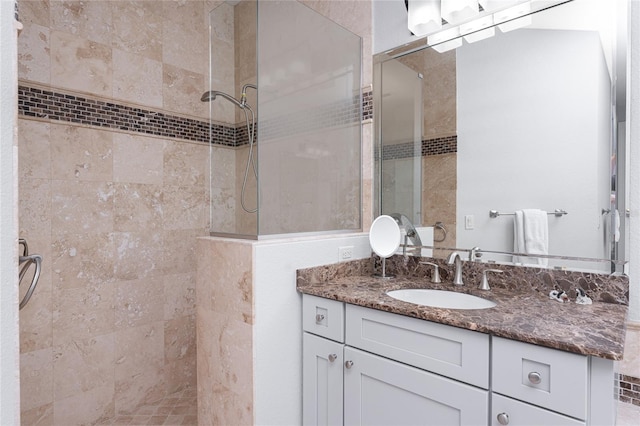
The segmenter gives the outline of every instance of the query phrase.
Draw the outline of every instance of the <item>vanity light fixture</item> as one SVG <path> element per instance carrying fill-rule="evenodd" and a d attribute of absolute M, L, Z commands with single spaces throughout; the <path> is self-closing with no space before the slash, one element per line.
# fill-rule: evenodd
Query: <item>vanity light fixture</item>
<path fill-rule="evenodd" d="M 462 39 L 460 36 L 460 27 L 455 26 L 447 29 L 433 34 L 428 36 L 427 39 L 428 44 L 435 50 L 441 53 L 457 48 L 462 46 Z"/>
<path fill-rule="evenodd" d="M 504 33 L 528 26 L 533 22 L 531 16 L 523 16 L 523 17 L 511 20 L 511 21 L 498 25 L 498 28 Z"/>
<path fill-rule="evenodd" d="M 478 0 L 442 0 L 441 9 L 442 18 L 451 24 L 456 24 L 475 17 L 479 15 L 479 5 Z"/>
<path fill-rule="evenodd" d="M 409 0 L 407 8 L 408 14 L 408 27 L 411 32 L 418 36 L 423 36 L 442 28 L 441 7 L 441 0 Z"/>
<path fill-rule="evenodd" d="M 514 5 L 523 1 L 524 0 L 478 0 L 479 3 L 485 11 L 494 11 L 498 9 L 503 9 Z"/>
<path fill-rule="evenodd" d="M 460 25 L 460 33 L 467 42 L 471 43 L 491 37 L 495 35 L 495 31 L 493 17 L 492 15 L 488 15 L 481 18 Z"/>
<path fill-rule="evenodd" d="M 530 25 L 532 21 L 530 16 L 531 10 L 531 2 L 525 2 L 498 12 L 494 14 L 494 20 L 498 27 L 503 32 L 507 32 Z"/>
<path fill-rule="evenodd" d="M 495 25 L 504 33 L 531 24 L 531 1 L 521 0 L 407 0 L 408 28 L 417 36 L 427 35 L 427 44 L 440 53 L 462 46 L 462 36 L 469 43 L 485 39 L 495 35 Z M 476 19 L 470 19 L 480 14 L 480 6 L 486 14 Z M 442 27 L 443 20 L 448 26 L 439 31 Z M 559 0 L 550 0 L 554 3 Z"/>

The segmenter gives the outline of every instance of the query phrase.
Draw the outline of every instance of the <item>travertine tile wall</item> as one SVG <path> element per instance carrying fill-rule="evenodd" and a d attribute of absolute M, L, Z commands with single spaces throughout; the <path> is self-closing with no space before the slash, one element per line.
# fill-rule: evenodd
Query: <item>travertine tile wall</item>
<path fill-rule="evenodd" d="M 196 386 L 195 283 L 195 237 L 209 234 L 209 146 L 200 143 L 46 119 L 22 117 L 19 122 L 20 236 L 28 239 L 30 252 L 44 255 L 43 271 L 38 288 L 20 316 L 21 350 L 21 403 L 23 424 L 36 425 L 88 424 L 120 414 L 179 389 Z M 208 119 L 208 107 L 199 101 L 208 73 L 208 10 L 220 2 L 206 1 L 86 1 L 20 0 L 19 9 L 24 28 L 19 38 L 19 69 L 21 84 L 202 120 Z"/>
<path fill-rule="evenodd" d="M 432 49 L 424 49 L 418 52 L 399 58 L 402 63 L 418 72 L 428 75 L 438 75 L 439 79 L 423 78 L 423 139 L 449 141 L 456 137 L 456 68 L 455 51 L 441 54 Z M 424 226 L 432 226 L 437 222 L 442 222 L 447 230 L 446 238 L 440 231 L 433 237 L 439 239 L 445 237 L 444 241 L 434 241 L 434 246 L 447 247 L 456 247 L 456 190 L 457 186 L 456 153 L 446 149 L 442 152 L 425 152 L 423 141 L 422 176 L 422 222 Z M 445 252 L 435 251 L 444 256 Z"/>
<path fill-rule="evenodd" d="M 198 304 L 197 308 L 198 358 L 198 411 L 199 425 L 253 425 L 253 343 L 254 305 L 253 286 L 254 242 L 245 240 L 198 239 L 197 245 L 197 286 Z"/>

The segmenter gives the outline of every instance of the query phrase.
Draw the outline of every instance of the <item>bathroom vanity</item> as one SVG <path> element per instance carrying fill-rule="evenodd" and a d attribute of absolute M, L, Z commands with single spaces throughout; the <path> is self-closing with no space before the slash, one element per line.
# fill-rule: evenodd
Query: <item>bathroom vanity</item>
<path fill-rule="evenodd" d="M 298 276 L 298 289 L 303 295 L 303 421 L 305 425 L 326 424 L 397 425 L 408 424 L 455 425 L 614 425 L 615 421 L 614 361 L 622 356 L 626 305 L 597 302 L 586 306 L 553 301 L 530 288 L 497 288 L 483 294 L 470 285 L 456 290 L 493 300 L 497 305 L 489 309 L 456 310 L 426 307 L 393 299 L 385 293 L 400 288 L 436 288 L 452 290 L 452 284 L 434 285 L 427 280 L 404 277 L 382 280 L 350 270 L 345 276 L 325 272 Z"/>

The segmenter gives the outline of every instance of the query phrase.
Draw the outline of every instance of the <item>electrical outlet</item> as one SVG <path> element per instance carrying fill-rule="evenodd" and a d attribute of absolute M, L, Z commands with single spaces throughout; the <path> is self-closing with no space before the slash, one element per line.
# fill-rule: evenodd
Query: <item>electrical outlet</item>
<path fill-rule="evenodd" d="M 465 218 L 465 229 L 468 230 L 473 230 L 474 228 L 474 216 L 472 215 L 466 215 Z"/>
<path fill-rule="evenodd" d="M 352 246 L 347 246 L 343 247 L 339 247 L 339 261 L 342 261 L 350 259 L 353 257 L 353 251 L 354 247 Z"/>

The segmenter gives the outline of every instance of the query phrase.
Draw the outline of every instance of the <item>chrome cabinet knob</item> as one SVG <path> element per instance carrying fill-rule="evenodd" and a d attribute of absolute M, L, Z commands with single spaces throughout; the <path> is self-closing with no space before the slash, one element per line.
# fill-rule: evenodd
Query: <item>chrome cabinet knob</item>
<path fill-rule="evenodd" d="M 349 360 L 345 362 L 345 367 L 348 369 L 352 368 L 353 364 L 354 364 L 353 361 Z"/>
<path fill-rule="evenodd" d="M 317 314 L 316 317 L 316 323 L 319 324 L 325 319 L 325 315 L 321 314 Z"/>
<path fill-rule="evenodd" d="M 333 362 L 337 359 L 337 355 L 335 354 L 329 354 L 328 357 L 329 362 Z"/>
<path fill-rule="evenodd" d="M 536 372 L 530 372 L 528 375 L 528 379 L 531 383 L 536 385 L 541 383 L 542 379 L 540 373 Z"/>
<path fill-rule="evenodd" d="M 508 414 L 503 412 L 498 414 L 497 417 L 498 422 L 502 425 L 508 425 L 509 423 L 509 416 Z"/>

